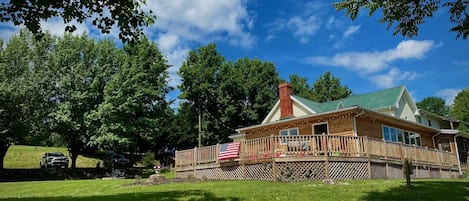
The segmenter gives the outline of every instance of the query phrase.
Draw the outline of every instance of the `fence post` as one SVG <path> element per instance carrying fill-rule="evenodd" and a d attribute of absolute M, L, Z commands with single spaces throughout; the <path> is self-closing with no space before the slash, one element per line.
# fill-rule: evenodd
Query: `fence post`
<path fill-rule="evenodd" d="M 330 179 L 330 172 L 328 156 L 329 155 L 328 151 L 329 153 L 329 142 L 328 135 L 327 137 L 324 133 L 321 137 L 324 139 L 325 143 L 324 142 L 325 150 L 325 175 L 326 179 Z"/>
<path fill-rule="evenodd" d="M 193 150 L 193 175 L 195 179 L 196 177 L 197 173 L 196 175 L 197 160 L 198 156 L 197 158 L 197 148 L 196 146 Z"/>
<path fill-rule="evenodd" d="M 171 171 L 172 174 L 173 172 L 174 171 L 174 177 L 177 178 L 178 162 L 178 160 L 181 160 L 179 156 L 178 158 L 178 150 L 175 150 L 175 159 L 174 170 L 173 171 Z"/>
<path fill-rule="evenodd" d="M 271 153 L 272 159 L 271 157 L 272 163 L 272 171 L 273 181 L 276 182 L 277 180 L 277 176 L 276 178 L 277 172 L 277 168 L 275 158 L 275 148 L 274 135 L 272 134 L 270 138 L 270 143 Z"/>
<path fill-rule="evenodd" d="M 389 161 L 387 159 L 387 144 L 385 140 L 384 139 L 383 137 L 383 141 L 382 139 L 384 145 L 383 147 L 384 151 L 382 152 L 384 152 L 384 156 L 386 168 L 386 178 L 389 178 Z"/>
<path fill-rule="evenodd" d="M 218 142 L 216 145 L 215 155 L 216 159 L 216 164 L 219 164 L 219 155 L 220 145 Z"/>
<path fill-rule="evenodd" d="M 368 160 L 368 178 L 370 179 L 372 178 L 371 169 L 371 157 L 369 152 L 370 148 L 370 143 L 368 137 L 369 136 L 365 136 L 364 138 L 363 136 L 364 151 Z"/>

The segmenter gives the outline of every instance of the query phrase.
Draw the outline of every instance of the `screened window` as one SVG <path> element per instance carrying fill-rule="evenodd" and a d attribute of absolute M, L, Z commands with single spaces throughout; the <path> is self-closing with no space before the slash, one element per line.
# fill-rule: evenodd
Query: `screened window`
<path fill-rule="evenodd" d="M 328 127 L 327 123 L 322 123 L 324 124 L 319 124 L 313 125 L 313 131 L 315 135 L 328 134 Z"/>
<path fill-rule="evenodd" d="M 450 142 L 449 138 L 442 138 L 438 140 L 438 145 L 440 150 L 442 151 L 446 151 L 451 152 Z"/>
<path fill-rule="evenodd" d="M 383 132 L 383 137 L 385 141 L 396 142 L 404 143 L 405 144 L 421 146 L 421 139 L 419 134 L 403 130 L 400 129 L 387 126 L 382 126 Z"/>

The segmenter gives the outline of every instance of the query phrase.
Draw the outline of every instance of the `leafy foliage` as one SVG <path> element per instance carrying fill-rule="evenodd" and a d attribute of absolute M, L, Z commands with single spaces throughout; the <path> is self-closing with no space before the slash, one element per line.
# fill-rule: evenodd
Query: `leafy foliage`
<path fill-rule="evenodd" d="M 124 48 L 126 55 L 125 59 L 117 72 L 106 85 L 104 91 L 104 99 L 97 109 L 90 113 L 89 118 L 91 122 L 98 122 L 99 127 L 98 132 L 92 136 L 89 143 L 103 147 L 114 148 L 121 147 L 135 153 L 138 141 L 153 141 L 159 136 L 164 136 L 165 121 L 164 120 L 167 116 L 169 104 L 165 99 L 166 94 L 172 89 L 167 86 L 167 62 L 157 48 L 155 44 L 150 42 L 145 38 L 137 43 L 131 44 Z"/>
<path fill-rule="evenodd" d="M 426 98 L 425 98 L 421 101 L 417 103 L 416 104 L 418 108 L 441 116 L 445 116 L 449 115 L 449 108 L 446 104 L 444 99 L 439 97 L 428 97 Z"/>
<path fill-rule="evenodd" d="M 12 37 L 4 47 L 2 42 L 0 42 L 0 116 L 0 169 L 3 168 L 3 160 L 7 150 L 12 143 L 22 142 L 27 138 L 32 139 L 39 136 L 41 131 L 45 129 L 44 124 L 45 119 L 44 115 L 48 111 L 49 106 L 44 100 L 43 95 L 48 93 L 44 89 L 45 80 L 42 68 L 48 63 L 38 58 L 47 58 L 49 54 L 46 49 L 42 49 L 42 44 L 48 43 L 50 39 L 50 35 L 45 36 L 45 42 L 41 43 L 31 40 L 31 35 L 27 32 L 21 31 L 19 35 Z"/>
<path fill-rule="evenodd" d="M 312 100 L 319 102 L 325 102 L 337 100 L 345 98 L 351 95 L 353 91 L 346 86 L 342 86 L 340 82 L 340 79 L 335 77 L 328 71 L 327 71 L 316 80 L 313 85 L 313 95 L 314 99 Z"/>
<path fill-rule="evenodd" d="M 313 93 L 313 91 L 309 85 L 308 82 L 307 78 L 301 77 L 296 74 L 293 74 L 289 76 L 290 84 L 292 87 L 292 94 L 293 94 L 312 100 L 316 99 L 316 98 Z"/>
<path fill-rule="evenodd" d="M 455 96 L 454 103 L 451 109 L 451 116 L 461 121 L 459 126 L 458 129 L 463 131 L 464 132 L 469 133 L 469 88 L 466 88 L 459 92 L 457 96 L 456 97 Z"/>
<path fill-rule="evenodd" d="M 419 30 L 419 26 L 424 23 L 427 18 L 434 17 L 434 14 L 440 9 L 445 7 L 449 8 L 450 20 L 454 25 L 450 30 L 457 33 L 456 37 L 466 39 L 469 35 L 469 18 L 468 9 L 469 1 L 465 0 L 442 1 L 438 0 L 411 0 L 393 1 L 371 0 L 342 0 L 333 4 L 337 10 L 346 10 L 346 14 L 353 20 L 357 18 L 360 10 L 364 8 L 369 10 L 369 16 L 373 15 L 378 10 L 382 10 L 382 17 L 379 21 L 387 24 L 387 31 L 395 24 L 393 35 L 400 34 L 404 36 L 413 37 L 417 35 Z"/>
<path fill-rule="evenodd" d="M 181 108 L 185 112 L 181 115 L 187 115 L 190 113 L 196 117 L 200 112 L 203 120 L 202 125 L 203 144 L 212 144 L 227 141 L 228 135 L 234 133 L 236 128 L 260 123 L 269 111 L 277 97 L 278 75 L 272 62 L 265 62 L 255 59 L 240 59 L 235 62 L 226 62 L 223 56 L 217 52 L 215 44 L 210 44 L 190 52 L 188 57 L 181 67 L 179 73 L 182 79 L 182 83 L 178 86 L 181 91 L 180 98 L 184 99 L 188 102 L 183 104 Z M 185 116 L 184 119 L 190 118 Z M 195 130 L 192 126 L 190 129 Z"/>
<path fill-rule="evenodd" d="M 322 76 L 321 74 L 315 82 L 314 82 L 312 87 L 309 86 L 307 78 L 301 77 L 295 74 L 289 76 L 293 94 L 318 102 L 325 102 L 337 100 L 345 98 L 349 96 L 353 92 L 346 86 L 342 86 L 339 78 L 334 77 L 328 70 Z"/>
<path fill-rule="evenodd" d="M 146 12 L 140 8 L 146 2 L 143 0 L 134 0 L 124 1 L 118 0 L 98 1 L 92 0 L 70 1 L 25 1 L 11 0 L 8 2 L 2 2 L 0 8 L 0 22 L 13 22 L 16 26 L 23 25 L 30 31 L 40 37 L 43 33 L 40 22 L 54 17 L 58 17 L 62 18 L 64 24 L 70 23 L 75 21 L 79 23 L 84 23 L 87 18 L 92 18 L 92 24 L 98 28 L 103 33 L 110 33 L 112 26 L 116 25 L 119 29 L 119 37 L 125 42 L 138 40 L 142 34 L 142 27 L 147 26 L 152 23 L 156 17 L 152 13 L 152 11 Z M 75 25 L 67 25 L 64 31 L 72 32 L 76 30 Z"/>

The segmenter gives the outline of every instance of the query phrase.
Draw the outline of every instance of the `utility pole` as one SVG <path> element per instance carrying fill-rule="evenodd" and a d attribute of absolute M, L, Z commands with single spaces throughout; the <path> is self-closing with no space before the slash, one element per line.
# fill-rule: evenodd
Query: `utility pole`
<path fill-rule="evenodd" d="M 202 147 L 201 142 L 201 114 L 200 105 L 199 107 L 198 122 L 198 148 L 201 148 Z"/>

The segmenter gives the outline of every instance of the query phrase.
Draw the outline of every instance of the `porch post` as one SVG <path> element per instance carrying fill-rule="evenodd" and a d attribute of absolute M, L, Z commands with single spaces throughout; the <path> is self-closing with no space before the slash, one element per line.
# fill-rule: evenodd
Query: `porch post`
<path fill-rule="evenodd" d="M 372 178 L 371 169 L 371 158 L 369 150 L 370 149 L 369 146 L 370 145 L 369 142 L 368 136 L 365 136 L 364 139 L 364 149 L 368 162 L 368 178 L 370 179 Z"/>
<path fill-rule="evenodd" d="M 272 157 L 272 171 L 273 181 L 276 182 L 277 180 L 277 168 L 275 158 L 275 148 L 274 135 L 272 134 L 270 138 L 271 155 Z"/>
<path fill-rule="evenodd" d="M 323 137 L 324 138 L 326 143 L 325 144 L 325 151 L 324 149 L 325 155 L 325 175 L 326 179 L 330 179 L 330 172 L 328 156 L 329 149 L 329 145 L 328 136 L 327 137 L 324 133 L 321 137 Z"/>
<path fill-rule="evenodd" d="M 197 175 L 196 173 L 198 156 L 197 158 L 197 148 L 196 146 L 193 150 L 193 175 L 195 179 Z"/>
<path fill-rule="evenodd" d="M 460 162 L 459 153 L 457 141 L 457 139 L 455 139 L 461 135 L 458 134 L 454 136 L 454 141 L 456 153 L 457 159 L 458 168 L 460 176 L 461 175 L 463 175 Z"/>

